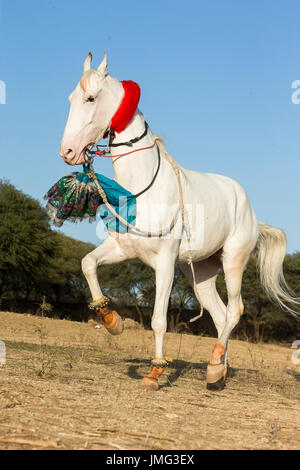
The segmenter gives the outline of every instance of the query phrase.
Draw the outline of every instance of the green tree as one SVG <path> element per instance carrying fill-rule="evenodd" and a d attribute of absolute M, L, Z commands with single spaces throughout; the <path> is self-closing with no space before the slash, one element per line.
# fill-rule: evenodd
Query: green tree
<path fill-rule="evenodd" d="M 54 257 L 49 262 L 48 267 L 44 277 L 37 288 L 44 293 L 48 292 L 49 297 L 58 303 L 63 302 L 78 303 L 86 301 L 90 294 L 86 280 L 82 272 L 81 265 L 81 261 L 84 256 L 96 247 L 92 244 L 73 239 L 59 232 L 53 231 L 52 236 L 55 242 L 56 249 Z"/>
<path fill-rule="evenodd" d="M 50 229 L 49 220 L 45 210 L 41 208 L 39 202 L 19 191 L 7 181 L 0 181 L 0 297 L 11 289 L 15 290 L 21 294 L 30 290 L 37 280 L 45 275 L 49 262 L 53 258 L 55 251 L 55 242 Z"/>

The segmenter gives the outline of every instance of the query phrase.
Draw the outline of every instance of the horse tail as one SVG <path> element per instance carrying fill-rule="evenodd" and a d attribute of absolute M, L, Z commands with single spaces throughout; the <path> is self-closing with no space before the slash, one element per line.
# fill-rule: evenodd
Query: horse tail
<path fill-rule="evenodd" d="M 260 280 L 268 296 L 280 305 L 280 307 L 296 316 L 300 316 L 300 299 L 294 296 L 284 277 L 283 270 L 283 263 L 286 253 L 286 238 L 285 234 L 281 229 L 275 228 L 263 223 L 259 223 L 258 257 L 258 262 L 260 273 Z"/>

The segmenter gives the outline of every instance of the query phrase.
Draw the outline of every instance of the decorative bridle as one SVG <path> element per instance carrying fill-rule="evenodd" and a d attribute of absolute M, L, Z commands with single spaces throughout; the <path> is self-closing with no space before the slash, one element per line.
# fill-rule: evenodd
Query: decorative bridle
<path fill-rule="evenodd" d="M 146 121 L 145 122 L 145 129 L 143 133 L 139 136 L 132 139 L 126 142 L 117 143 L 113 143 L 113 142 L 115 138 L 115 132 L 113 129 L 109 129 L 104 136 L 104 138 L 108 139 L 107 145 L 96 145 L 97 151 L 91 152 L 90 153 L 100 156 L 114 157 L 118 157 L 120 155 L 105 155 L 110 152 L 111 147 L 115 147 L 124 146 L 132 147 L 133 145 L 134 144 L 141 140 L 147 135 L 149 127 Z M 146 147 L 142 149 L 137 149 L 133 151 L 143 150 L 147 148 L 151 148 L 155 145 L 155 141 L 152 146 Z M 100 147 L 105 147 L 105 150 L 100 150 Z M 126 155 L 129 153 L 133 153 L 133 152 L 129 152 L 121 155 Z"/>
<path fill-rule="evenodd" d="M 142 139 L 147 135 L 149 127 L 145 120 L 145 129 L 143 133 L 139 136 L 132 139 L 126 142 L 119 143 L 113 144 L 114 136 L 114 131 L 110 130 L 108 133 L 108 141 L 107 145 L 96 145 L 97 151 L 88 150 L 87 157 L 89 167 L 90 167 L 94 156 L 106 157 L 111 158 L 117 158 L 125 156 L 136 152 L 153 148 L 156 144 L 156 138 L 152 145 L 146 147 L 134 149 L 134 150 L 117 155 L 111 155 L 110 147 L 127 146 L 132 147 L 134 143 L 136 143 Z M 155 173 L 150 183 L 142 190 L 133 196 L 136 198 L 140 196 L 148 190 L 154 183 L 158 174 L 160 167 L 161 159 L 159 147 L 157 145 L 158 161 L 157 168 Z M 105 147 L 105 150 L 100 150 L 100 147 Z"/>

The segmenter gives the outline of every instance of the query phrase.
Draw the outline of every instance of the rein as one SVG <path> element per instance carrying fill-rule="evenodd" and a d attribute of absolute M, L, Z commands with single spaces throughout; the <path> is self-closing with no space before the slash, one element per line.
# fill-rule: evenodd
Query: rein
<path fill-rule="evenodd" d="M 116 155 L 107 155 L 106 156 L 105 151 L 98 150 L 94 152 L 90 152 L 88 153 L 93 153 L 101 157 L 110 158 L 120 157 L 128 155 L 138 151 L 150 149 L 154 147 L 156 143 L 156 139 L 153 144 L 147 147 L 145 147 L 133 150 L 122 154 Z M 122 145 L 127 145 L 125 144 L 119 144 Z M 116 145 L 118 145 L 117 143 Z"/>
<path fill-rule="evenodd" d="M 110 130 L 108 133 L 108 141 L 107 145 L 97 145 L 97 151 L 89 151 L 89 165 L 91 169 L 91 159 L 96 155 L 101 157 L 112 158 L 117 158 L 125 156 L 136 152 L 153 148 L 156 145 L 157 149 L 158 157 L 158 162 L 156 171 L 149 185 L 138 193 L 134 195 L 135 198 L 139 197 L 149 189 L 154 183 L 158 174 L 160 168 L 161 158 L 159 147 L 156 144 L 156 138 L 152 145 L 145 147 L 136 149 L 122 154 L 116 155 L 106 155 L 107 152 L 111 153 L 110 152 L 111 147 L 123 146 L 127 146 L 131 147 L 135 143 L 141 140 L 147 135 L 149 127 L 145 120 L 145 129 L 143 133 L 139 136 L 132 139 L 127 142 L 125 142 L 114 144 L 110 141 L 114 139 L 114 132 Z M 100 150 L 99 147 L 105 147 L 107 148 L 103 151 Z"/>
<path fill-rule="evenodd" d="M 135 197 L 136 198 L 140 196 L 148 190 L 153 184 L 154 183 L 159 171 L 160 167 L 161 159 L 159 147 L 157 145 L 158 159 L 158 163 L 156 171 L 152 179 L 152 180 L 149 185 L 138 193 L 134 195 Z M 154 146 L 156 144 L 156 140 L 153 145 L 153 146 L 147 148 L 150 148 Z"/>
<path fill-rule="evenodd" d="M 150 238 L 151 237 L 159 238 L 169 233 L 174 227 L 177 221 L 179 210 L 176 215 L 172 220 L 169 226 L 165 229 L 163 229 L 158 232 L 152 232 L 146 231 L 135 226 L 131 224 L 117 213 L 112 205 L 108 202 L 107 197 L 95 174 L 94 167 L 93 169 L 92 158 L 88 163 L 90 170 L 91 176 L 98 190 L 100 195 L 110 212 L 123 224 L 131 230 L 137 233 L 137 234 L 145 236 Z M 144 192 L 153 184 L 153 179 L 149 186 L 140 193 L 139 192 L 138 196 Z M 156 178 L 158 170 L 155 175 Z"/>
<path fill-rule="evenodd" d="M 134 196 L 136 198 L 145 193 L 154 183 L 159 172 L 161 161 L 161 156 L 159 147 L 157 144 L 157 138 L 151 146 L 137 149 L 118 155 L 113 156 L 111 155 L 106 155 L 106 153 L 110 152 L 110 147 L 123 145 L 130 146 L 142 139 L 148 132 L 149 127 L 145 120 L 145 130 L 141 135 L 127 142 L 116 144 L 110 143 L 114 138 L 114 131 L 109 129 L 108 136 L 108 142 L 105 150 L 101 151 L 98 147 L 105 147 L 101 145 L 97 145 L 97 151 L 89 151 L 87 155 L 88 165 L 90 169 L 91 176 L 97 188 L 99 193 L 109 210 L 119 221 L 130 229 L 138 234 L 150 237 L 161 237 L 167 234 L 173 229 L 178 218 L 178 210 L 176 215 L 172 220 L 170 224 L 167 228 L 155 233 L 145 231 L 131 224 L 121 217 L 109 203 L 105 193 L 96 176 L 93 166 L 93 158 L 95 155 L 108 157 L 112 158 L 117 157 L 121 157 L 141 150 L 145 150 L 157 146 L 158 162 L 156 171 L 149 185 Z"/>

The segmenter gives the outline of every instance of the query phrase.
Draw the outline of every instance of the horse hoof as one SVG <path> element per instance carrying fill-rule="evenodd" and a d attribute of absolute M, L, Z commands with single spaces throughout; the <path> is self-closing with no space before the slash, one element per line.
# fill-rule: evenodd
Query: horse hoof
<path fill-rule="evenodd" d="M 141 384 L 143 388 L 148 390 L 157 391 L 159 387 L 158 381 L 159 380 L 152 377 L 146 377 L 142 379 Z"/>
<path fill-rule="evenodd" d="M 210 390 L 220 390 L 224 389 L 225 385 L 225 381 L 227 369 L 225 365 L 223 364 L 208 364 L 207 369 L 207 374 L 206 378 L 207 384 L 207 389 Z"/>
<path fill-rule="evenodd" d="M 119 335 L 123 332 L 124 328 L 124 323 L 122 319 L 119 314 L 115 311 L 110 312 L 113 316 L 113 318 L 109 326 L 106 326 L 107 331 L 112 335 Z M 104 325 L 105 327 L 105 322 Z"/>
<path fill-rule="evenodd" d="M 213 391 L 220 391 L 224 389 L 225 387 L 225 381 L 224 377 L 220 379 L 217 382 L 213 383 L 207 383 L 206 386 L 208 390 Z"/>

